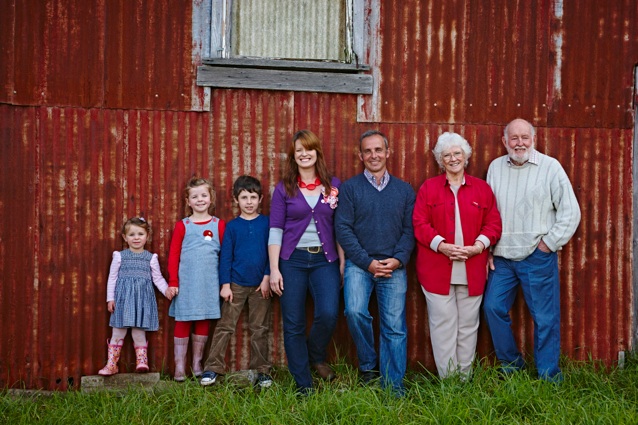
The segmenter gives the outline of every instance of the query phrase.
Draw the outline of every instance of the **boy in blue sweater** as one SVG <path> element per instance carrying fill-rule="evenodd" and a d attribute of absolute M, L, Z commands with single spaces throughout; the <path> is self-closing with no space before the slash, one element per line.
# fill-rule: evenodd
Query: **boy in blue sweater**
<path fill-rule="evenodd" d="M 225 373 L 225 356 L 229 340 L 235 332 L 237 322 L 245 304 L 248 303 L 249 313 L 249 328 L 251 340 L 251 351 L 250 368 L 258 372 L 256 384 L 263 388 L 270 386 L 273 381 L 269 374 L 271 367 L 269 355 L 268 335 L 270 328 L 271 293 L 269 278 L 269 267 L 267 247 L 269 231 L 269 218 L 259 213 L 259 206 L 263 198 L 261 184 L 256 178 L 249 176 L 239 176 L 233 184 L 233 196 L 240 209 L 240 216 L 227 223 L 221 248 L 219 277 L 221 286 L 220 295 L 224 300 L 221 310 L 221 317 L 216 325 L 208 356 L 200 382 L 204 387 L 215 383 L 218 376 Z"/>

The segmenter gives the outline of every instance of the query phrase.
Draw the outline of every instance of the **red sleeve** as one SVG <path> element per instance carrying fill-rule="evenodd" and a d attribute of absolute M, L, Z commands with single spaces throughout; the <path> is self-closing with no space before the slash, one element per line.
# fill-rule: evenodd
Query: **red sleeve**
<path fill-rule="evenodd" d="M 428 189 L 429 189 L 429 182 L 426 180 L 422 185 L 418 191 L 413 212 L 413 220 L 414 236 L 417 241 L 422 245 L 429 248 L 432 241 L 439 233 L 435 228 L 435 219 L 432 215 Z"/>
<path fill-rule="evenodd" d="M 222 243 L 226 224 L 224 220 L 219 219 L 218 228 L 219 234 L 220 244 Z"/>
<path fill-rule="evenodd" d="M 178 275 L 182 244 L 185 233 L 185 227 L 182 221 L 178 221 L 175 225 L 170 245 L 168 261 L 169 287 L 179 287 L 179 277 Z"/>
<path fill-rule="evenodd" d="M 491 246 L 495 245 L 501 237 L 502 231 L 502 220 L 499 211 L 498 211 L 496 199 L 490 187 L 486 185 L 486 196 L 489 200 L 485 211 L 485 215 L 480 232 L 482 234 L 489 238 Z"/>

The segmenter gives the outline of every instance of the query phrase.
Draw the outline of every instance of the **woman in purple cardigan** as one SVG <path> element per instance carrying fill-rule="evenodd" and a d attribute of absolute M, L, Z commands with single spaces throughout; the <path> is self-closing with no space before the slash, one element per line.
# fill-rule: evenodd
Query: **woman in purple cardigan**
<path fill-rule="evenodd" d="M 312 392 L 311 365 L 322 379 L 331 380 L 335 378 L 334 372 L 326 362 L 326 351 L 337 322 L 341 276 L 343 272 L 343 252 L 336 242 L 333 224 L 334 209 L 337 208 L 339 179 L 331 176 L 327 169 L 320 141 L 310 130 L 300 130 L 294 136 L 288 150 L 283 179 L 274 189 L 270 210 L 270 233 L 268 249 L 271 269 L 270 282 L 272 291 L 279 295 L 283 322 L 284 342 L 289 369 L 296 382 L 298 392 L 305 395 Z M 311 330 L 306 337 L 306 299 L 309 291 L 314 303 L 314 315 Z"/>

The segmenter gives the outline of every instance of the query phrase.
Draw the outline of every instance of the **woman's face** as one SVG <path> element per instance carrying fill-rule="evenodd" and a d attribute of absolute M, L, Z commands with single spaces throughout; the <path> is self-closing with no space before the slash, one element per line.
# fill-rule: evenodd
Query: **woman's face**
<path fill-rule="evenodd" d="M 295 140 L 295 146 L 294 157 L 299 169 L 307 169 L 312 168 L 315 166 L 317 159 L 317 154 L 316 150 L 307 150 L 302 144 L 299 140 Z"/>
<path fill-rule="evenodd" d="M 464 152 L 460 146 L 452 146 L 442 152 L 441 157 L 446 173 L 454 175 L 457 174 L 462 173 L 464 170 L 466 160 Z"/>

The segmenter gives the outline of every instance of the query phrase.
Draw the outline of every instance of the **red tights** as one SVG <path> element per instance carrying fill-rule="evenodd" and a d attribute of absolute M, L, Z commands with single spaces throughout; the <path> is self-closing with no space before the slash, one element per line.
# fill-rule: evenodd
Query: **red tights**
<path fill-rule="evenodd" d="M 209 320 L 199 320 L 197 321 L 176 321 L 174 331 L 174 337 L 179 338 L 185 338 L 190 336 L 191 326 L 194 322 L 195 327 L 194 334 L 201 336 L 208 336 L 209 332 Z"/>

